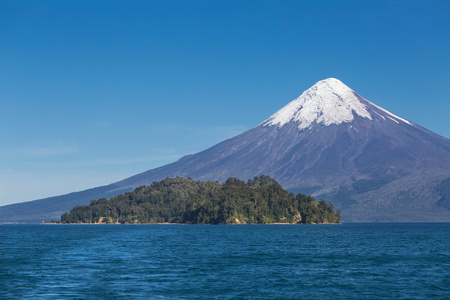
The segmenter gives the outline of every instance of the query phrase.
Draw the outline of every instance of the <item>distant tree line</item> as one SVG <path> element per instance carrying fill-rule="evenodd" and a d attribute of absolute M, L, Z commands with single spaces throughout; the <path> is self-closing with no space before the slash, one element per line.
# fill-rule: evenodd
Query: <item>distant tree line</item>
<path fill-rule="evenodd" d="M 61 223 L 118 223 L 122 224 L 153 223 L 215 224 L 258 224 L 281 223 L 300 223 L 304 224 L 319 223 L 340 223 L 340 211 L 335 211 L 334 206 L 324 200 L 316 201 L 313 197 L 300 194 L 295 195 L 284 190 L 278 182 L 268 176 L 262 175 L 244 182 L 236 178 L 230 178 L 223 184 L 211 181 L 198 181 L 188 178 L 167 178 L 158 182 L 154 182 L 149 186 L 141 186 L 131 192 L 113 197 L 109 200 L 105 198 L 94 200 L 88 205 L 75 207 L 68 213 L 64 213 L 61 217 Z"/>

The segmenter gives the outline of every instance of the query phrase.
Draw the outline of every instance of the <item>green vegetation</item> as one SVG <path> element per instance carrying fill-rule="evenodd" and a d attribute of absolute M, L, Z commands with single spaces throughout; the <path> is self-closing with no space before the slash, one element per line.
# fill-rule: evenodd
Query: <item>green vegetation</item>
<path fill-rule="evenodd" d="M 305 224 L 318 223 L 340 223 L 340 211 L 335 211 L 333 205 L 322 200 L 316 201 L 313 197 L 300 194 L 295 195 L 286 191 L 273 179 L 268 176 L 262 175 L 250 180 L 246 183 L 236 178 L 230 178 L 223 184 L 210 181 L 195 181 L 178 177 L 165 179 L 159 182 L 154 182 L 149 186 L 142 186 L 135 189 L 135 191 L 112 197 L 109 201 L 105 198 L 91 201 L 90 205 L 74 207 L 69 213 L 64 213 L 61 217 L 61 223 L 118 223 L 122 224 L 153 223 L 215 224 L 257 224 L 280 223 L 301 223 Z"/>

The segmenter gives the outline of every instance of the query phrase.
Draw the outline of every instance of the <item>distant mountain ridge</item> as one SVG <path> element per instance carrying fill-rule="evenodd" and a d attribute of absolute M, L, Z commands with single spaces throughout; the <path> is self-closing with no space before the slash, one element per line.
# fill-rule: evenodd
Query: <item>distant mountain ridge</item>
<path fill-rule="evenodd" d="M 342 213 L 342 222 L 381 222 L 450 221 L 450 190 L 447 186 L 450 179 L 450 140 L 429 131 L 418 125 L 393 114 L 367 100 L 336 79 L 330 78 L 318 82 L 304 93 L 257 126 L 233 138 L 224 141 L 204 151 L 183 157 L 178 161 L 131 177 L 107 186 L 47 199 L 0 207 L 0 219 L 7 221 L 33 220 L 37 215 L 46 220 L 57 217 L 72 208 L 74 203 L 87 204 L 90 200 L 112 196 L 167 177 L 190 177 L 194 179 L 223 181 L 230 177 L 237 177 L 246 180 L 257 175 L 266 174 L 276 179 L 284 188 L 312 195 L 332 202 Z M 31 206 L 38 207 L 36 211 Z"/>

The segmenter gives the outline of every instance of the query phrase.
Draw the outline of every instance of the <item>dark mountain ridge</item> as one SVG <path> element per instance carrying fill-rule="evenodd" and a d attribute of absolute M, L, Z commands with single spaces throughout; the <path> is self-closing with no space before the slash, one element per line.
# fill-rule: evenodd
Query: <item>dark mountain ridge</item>
<path fill-rule="evenodd" d="M 323 198 L 331 202 L 342 211 L 342 221 L 350 222 L 450 222 L 450 195 L 445 183 L 450 179 L 450 140 L 429 131 L 416 124 L 401 118 L 368 101 L 336 79 L 331 78 L 319 82 L 258 126 L 233 138 L 224 141 L 204 151 L 183 157 L 178 161 L 131 177 L 110 185 L 48 199 L 0 207 L 0 219 L 7 221 L 22 221 L 35 219 L 39 211 L 25 213 L 25 208 L 38 204 L 40 211 L 39 218 L 47 220 L 56 217 L 69 210 L 75 202 L 80 205 L 101 197 L 116 195 L 167 177 L 190 177 L 197 180 L 214 180 L 222 182 L 231 176 L 246 180 L 260 174 L 266 174 L 276 179 L 284 188 L 303 193 L 310 193 L 317 198 Z"/>

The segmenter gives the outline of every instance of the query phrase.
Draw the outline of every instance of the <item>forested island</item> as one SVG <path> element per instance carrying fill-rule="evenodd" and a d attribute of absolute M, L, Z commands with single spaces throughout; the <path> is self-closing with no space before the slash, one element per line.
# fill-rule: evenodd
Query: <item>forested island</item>
<path fill-rule="evenodd" d="M 295 195 L 284 190 L 278 182 L 268 176 L 262 175 L 244 182 L 236 178 L 230 178 L 223 184 L 211 181 L 198 181 L 188 178 L 167 178 L 158 182 L 154 182 L 149 186 L 141 186 L 131 192 L 113 197 L 109 200 L 105 198 L 94 200 L 88 205 L 75 207 L 68 213 L 63 214 L 60 221 L 53 221 L 53 223 L 74 224 L 78 223 L 99 224 L 147 224 L 158 223 L 193 224 L 272 224 L 276 223 L 307 224 L 340 223 L 340 211 L 335 211 L 333 204 L 328 203 L 324 200 L 316 201 L 313 197 L 300 194 Z"/>

